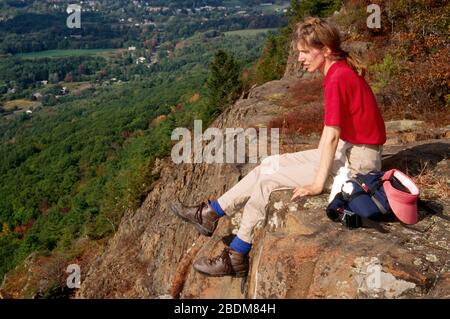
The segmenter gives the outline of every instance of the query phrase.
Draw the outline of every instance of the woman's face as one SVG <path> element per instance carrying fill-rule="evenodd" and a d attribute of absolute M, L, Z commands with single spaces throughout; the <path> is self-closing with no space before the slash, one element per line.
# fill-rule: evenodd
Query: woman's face
<path fill-rule="evenodd" d="M 299 56 L 298 61 L 302 63 L 304 70 L 311 73 L 319 70 L 323 72 L 326 60 L 325 57 L 324 50 L 320 50 L 315 48 L 311 48 L 304 45 L 300 42 L 298 42 L 297 47 L 299 51 Z"/>

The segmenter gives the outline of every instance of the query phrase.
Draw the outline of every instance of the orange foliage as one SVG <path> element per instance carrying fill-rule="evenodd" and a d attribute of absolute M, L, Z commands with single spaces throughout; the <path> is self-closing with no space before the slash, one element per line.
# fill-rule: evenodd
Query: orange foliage
<path fill-rule="evenodd" d="M 302 135 L 308 135 L 312 133 L 320 133 L 323 127 L 323 107 L 321 103 L 313 103 L 296 110 L 292 111 L 277 118 L 272 120 L 269 124 L 269 128 L 280 128 L 280 132 L 286 134 L 298 133 Z"/>
<path fill-rule="evenodd" d="M 269 128 L 280 128 L 280 132 L 284 134 L 290 134 L 297 133 L 303 135 L 308 135 L 312 133 L 320 133 L 323 126 L 323 90 L 322 85 L 323 77 L 305 80 L 300 80 L 291 87 L 285 100 L 283 100 L 283 105 L 289 109 L 289 112 L 274 119 L 269 122 Z"/>
<path fill-rule="evenodd" d="M 177 113 L 182 111 L 184 106 L 183 105 L 182 103 L 179 103 L 175 105 L 176 106 L 171 107 L 171 112 L 173 113 Z"/>
<path fill-rule="evenodd" d="M 15 226 L 14 231 L 14 232 L 18 234 L 22 234 L 25 233 L 26 228 L 24 227 L 26 226 Z"/>
<path fill-rule="evenodd" d="M 158 116 L 158 117 L 154 119 L 153 123 L 155 126 L 159 124 L 164 121 L 167 117 L 166 115 L 162 115 Z"/>
<path fill-rule="evenodd" d="M 319 102 L 323 100 L 322 78 L 316 78 L 314 79 L 298 81 L 293 87 L 291 87 L 289 92 L 291 97 L 290 102 L 295 106 L 302 105 L 314 102 Z"/>
<path fill-rule="evenodd" d="M 385 114 L 389 117 L 403 117 L 417 119 L 423 119 L 444 124 L 449 121 L 449 115 L 446 111 L 446 100 L 450 85 L 450 66 L 448 58 L 450 55 L 450 49 L 447 47 L 442 47 L 432 54 L 426 54 L 427 49 L 425 45 L 422 49 L 411 50 L 411 57 L 415 60 L 411 61 L 405 61 L 402 65 L 402 71 L 394 77 L 390 85 L 383 89 L 381 95 L 384 102 Z M 434 43 L 432 38 L 427 44 Z"/>
<path fill-rule="evenodd" d="M 192 104 L 197 102 L 200 98 L 200 94 L 199 93 L 195 93 L 189 100 L 189 103 L 193 103 Z"/>
<path fill-rule="evenodd" d="M 25 225 L 15 226 L 14 230 L 13 231 L 18 234 L 23 234 L 25 233 L 32 228 L 35 222 L 35 219 L 30 219 Z"/>

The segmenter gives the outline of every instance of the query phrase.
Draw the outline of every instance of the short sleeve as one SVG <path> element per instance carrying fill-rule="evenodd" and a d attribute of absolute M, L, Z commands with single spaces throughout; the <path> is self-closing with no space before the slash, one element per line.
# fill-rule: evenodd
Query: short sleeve
<path fill-rule="evenodd" d="M 341 116 L 343 104 L 343 94 L 342 89 L 337 81 L 330 81 L 325 85 L 324 90 L 324 125 L 329 126 L 336 126 L 341 127 Z"/>

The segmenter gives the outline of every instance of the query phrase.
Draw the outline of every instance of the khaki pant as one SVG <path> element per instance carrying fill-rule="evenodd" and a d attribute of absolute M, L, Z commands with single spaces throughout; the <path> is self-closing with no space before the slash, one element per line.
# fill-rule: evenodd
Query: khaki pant
<path fill-rule="evenodd" d="M 240 181 L 218 199 L 220 205 L 227 215 L 233 212 L 237 206 L 247 201 L 244 207 L 241 223 L 237 236 L 248 243 L 252 243 L 252 233 L 255 225 L 265 220 L 266 208 L 272 190 L 289 189 L 310 184 L 314 182 L 320 163 L 320 154 L 319 149 L 305 151 L 269 156 L 258 166 L 251 171 Z M 326 184 L 326 188 L 330 188 L 334 177 L 341 167 L 347 167 L 351 175 L 358 173 L 367 173 L 372 170 L 381 170 L 381 146 L 373 145 L 355 145 L 339 140 L 331 172 Z"/>

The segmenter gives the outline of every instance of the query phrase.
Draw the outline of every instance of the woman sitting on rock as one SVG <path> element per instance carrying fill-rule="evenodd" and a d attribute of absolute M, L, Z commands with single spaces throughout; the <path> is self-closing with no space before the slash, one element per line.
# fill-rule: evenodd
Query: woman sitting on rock
<path fill-rule="evenodd" d="M 349 57 L 348 53 L 341 49 L 339 31 L 327 21 L 317 18 L 308 18 L 297 28 L 299 59 L 306 71 L 312 73 L 319 70 L 324 76 L 324 126 L 318 149 L 280 155 L 269 156 L 227 192 L 216 200 L 191 208 L 177 202 L 171 203 L 171 208 L 177 215 L 190 222 L 204 235 L 211 236 L 217 225 L 219 217 L 232 213 L 237 205 L 246 201 L 239 230 L 230 247 L 225 248 L 221 255 L 213 258 L 201 258 L 194 263 L 194 268 L 201 273 L 212 276 L 232 275 L 236 276 L 245 275 L 249 269 L 248 254 L 252 246 L 252 237 L 255 226 L 265 220 L 267 203 L 271 192 L 277 189 L 289 188 L 293 190 L 292 200 L 298 197 L 318 195 L 332 184 L 333 179 L 341 168 L 347 172 L 350 177 L 358 173 L 367 173 L 372 170 L 381 170 L 381 149 L 386 140 L 385 125 L 373 93 L 366 81 L 357 71 L 362 67 L 355 59 Z"/>

